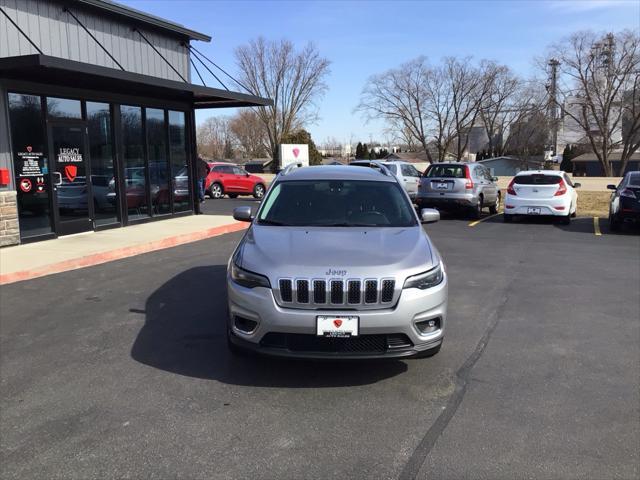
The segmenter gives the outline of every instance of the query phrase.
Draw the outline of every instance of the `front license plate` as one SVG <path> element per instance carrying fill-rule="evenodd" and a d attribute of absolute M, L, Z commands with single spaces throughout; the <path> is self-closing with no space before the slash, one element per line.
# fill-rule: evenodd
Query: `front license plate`
<path fill-rule="evenodd" d="M 317 336 L 340 338 L 346 338 L 358 335 L 359 325 L 359 317 L 355 316 L 317 316 Z"/>
<path fill-rule="evenodd" d="M 528 207 L 527 212 L 528 214 L 533 215 L 540 215 L 541 213 L 541 208 L 539 207 Z"/>

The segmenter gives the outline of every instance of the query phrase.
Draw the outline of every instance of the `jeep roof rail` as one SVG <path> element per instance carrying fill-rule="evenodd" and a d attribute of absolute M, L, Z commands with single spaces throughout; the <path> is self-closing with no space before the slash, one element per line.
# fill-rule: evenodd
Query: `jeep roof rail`
<path fill-rule="evenodd" d="M 392 176 L 392 174 L 388 168 L 383 164 L 381 162 L 374 160 L 370 160 L 370 165 L 380 169 L 381 173 L 382 173 L 387 176 Z"/>
<path fill-rule="evenodd" d="M 284 176 L 291 172 L 294 169 L 303 167 L 303 165 L 301 162 L 297 162 L 288 165 L 278 173 L 278 176 Z"/>

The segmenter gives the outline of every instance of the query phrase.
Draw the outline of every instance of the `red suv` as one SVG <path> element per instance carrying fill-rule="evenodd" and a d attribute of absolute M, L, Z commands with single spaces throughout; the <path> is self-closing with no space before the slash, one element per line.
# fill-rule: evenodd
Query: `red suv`
<path fill-rule="evenodd" d="M 231 198 L 235 198 L 239 195 L 252 195 L 257 199 L 262 199 L 266 190 L 266 186 L 265 182 L 261 177 L 250 174 L 240 167 L 232 164 L 211 162 L 209 164 L 211 170 L 206 179 L 205 188 L 206 193 L 213 199 L 221 198 L 226 194 Z"/>

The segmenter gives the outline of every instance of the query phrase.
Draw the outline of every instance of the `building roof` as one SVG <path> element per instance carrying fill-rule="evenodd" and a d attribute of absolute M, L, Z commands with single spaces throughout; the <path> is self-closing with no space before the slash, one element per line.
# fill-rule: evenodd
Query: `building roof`
<path fill-rule="evenodd" d="M 198 40 L 207 42 L 211 41 L 211 36 L 191 30 L 181 25 L 159 17 L 154 16 L 136 9 L 108 0 L 75 0 L 76 3 L 109 15 L 125 18 L 131 21 L 174 33 L 185 37 L 189 39 Z"/>
<path fill-rule="evenodd" d="M 189 102 L 195 109 L 202 108 L 261 106 L 272 105 L 272 100 L 247 94 L 202 86 L 130 72 L 44 55 L 35 54 L 13 57 L 0 58 L 0 76 L 7 78 L 45 80 L 50 84 L 133 95 L 156 97 L 185 102 Z"/>
<path fill-rule="evenodd" d="M 594 152 L 579 155 L 571 160 L 573 162 L 600 162 Z M 622 152 L 618 151 L 616 152 L 611 152 L 608 157 L 610 161 L 621 161 Z M 635 151 L 632 155 L 628 161 L 640 161 L 640 151 Z"/>

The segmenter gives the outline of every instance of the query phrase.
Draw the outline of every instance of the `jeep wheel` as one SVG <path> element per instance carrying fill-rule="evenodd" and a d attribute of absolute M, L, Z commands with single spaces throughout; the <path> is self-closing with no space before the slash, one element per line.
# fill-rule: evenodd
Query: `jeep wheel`
<path fill-rule="evenodd" d="M 257 184 L 254 188 L 253 194 L 254 198 L 258 199 L 262 199 L 264 195 L 265 191 L 265 187 L 261 184 Z"/>

